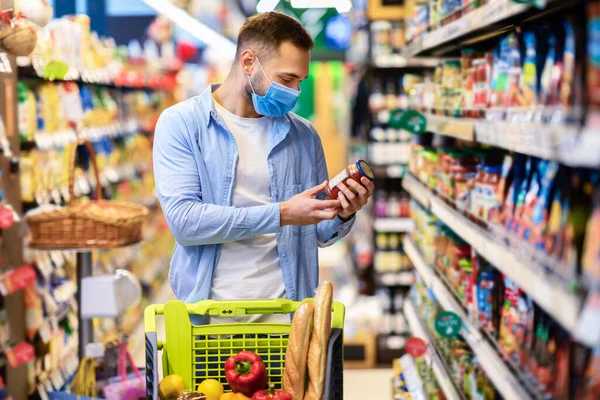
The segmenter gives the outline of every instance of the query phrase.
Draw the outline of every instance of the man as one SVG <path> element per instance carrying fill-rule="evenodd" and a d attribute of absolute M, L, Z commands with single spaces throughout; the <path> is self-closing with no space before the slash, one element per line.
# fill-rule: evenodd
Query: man
<path fill-rule="evenodd" d="M 308 76 L 311 50 L 314 44 L 308 33 L 296 20 L 281 13 L 271 12 L 250 17 L 240 29 L 236 55 L 231 71 L 222 85 L 212 85 L 201 95 L 178 104 L 163 112 L 156 127 L 154 150 L 155 179 L 159 198 L 169 226 L 177 242 L 171 263 L 170 282 L 178 299 L 191 303 L 210 298 L 220 300 L 277 298 L 282 297 L 298 300 L 313 296 L 318 280 L 317 246 L 328 246 L 346 235 L 352 227 L 354 216 L 367 202 L 375 186 L 367 179 L 340 186 L 340 197 L 335 200 L 320 200 L 313 198 L 326 188 L 328 175 L 321 141 L 313 126 L 307 121 L 290 112 L 299 96 L 300 82 Z M 269 321 L 289 321 L 288 317 L 269 317 Z"/>

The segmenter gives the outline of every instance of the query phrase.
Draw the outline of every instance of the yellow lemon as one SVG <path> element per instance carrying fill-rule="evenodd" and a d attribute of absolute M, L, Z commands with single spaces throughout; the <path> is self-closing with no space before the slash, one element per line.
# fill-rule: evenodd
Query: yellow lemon
<path fill-rule="evenodd" d="M 222 384 L 218 381 L 214 379 L 206 379 L 197 387 L 197 392 L 204 394 L 206 396 L 206 400 L 220 400 L 220 398 L 224 393 L 224 389 Z"/>
<path fill-rule="evenodd" d="M 159 385 L 159 397 L 163 400 L 167 400 L 176 399 L 184 394 L 185 390 L 185 383 L 182 377 L 175 375 L 170 375 L 163 378 Z"/>

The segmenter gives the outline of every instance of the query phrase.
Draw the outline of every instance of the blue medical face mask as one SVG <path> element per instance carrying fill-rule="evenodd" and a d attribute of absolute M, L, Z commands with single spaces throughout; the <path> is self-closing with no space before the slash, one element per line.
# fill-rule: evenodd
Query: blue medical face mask
<path fill-rule="evenodd" d="M 295 106 L 301 91 L 290 88 L 276 82 L 271 81 L 266 74 L 257 58 L 258 65 L 265 76 L 271 83 L 265 95 L 263 96 L 258 95 L 254 90 L 250 77 L 248 76 L 252 90 L 252 99 L 255 110 L 258 114 L 271 117 L 280 117 L 290 112 Z"/>

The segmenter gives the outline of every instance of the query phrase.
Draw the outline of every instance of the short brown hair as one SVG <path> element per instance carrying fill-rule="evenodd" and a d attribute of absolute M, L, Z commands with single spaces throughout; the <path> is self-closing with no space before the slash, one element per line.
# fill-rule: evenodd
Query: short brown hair
<path fill-rule="evenodd" d="M 281 12 L 267 12 L 249 17 L 244 23 L 240 29 L 238 39 L 236 55 L 236 59 L 240 58 L 242 52 L 250 46 L 264 57 L 271 53 L 278 51 L 281 44 L 288 41 L 297 47 L 309 51 L 314 47 L 314 42 L 310 35 L 302 25 L 295 19 Z"/>

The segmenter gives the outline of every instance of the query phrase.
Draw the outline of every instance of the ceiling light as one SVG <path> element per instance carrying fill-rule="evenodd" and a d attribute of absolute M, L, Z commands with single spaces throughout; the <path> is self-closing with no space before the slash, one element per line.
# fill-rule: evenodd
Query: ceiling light
<path fill-rule="evenodd" d="M 232 60 L 235 58 L 236 48 L 235 44 L 224 36 L 210 28 L 191 16 L 184 10 L 172 4 L 166 0 L 139 0 L 149 6 L 168 19 L 173 23 L 210 47 L 217 48 L 219 54 L 223 59 Z"/>
<path fill-rule="evenodd" d="M 260 13 L 269 12 L 274 10 L 278 4 L 280 0 L 260 0 L 256 7 L 257 12 Z"/>

